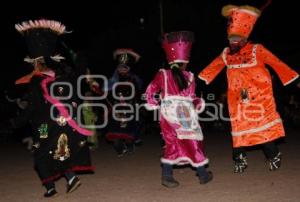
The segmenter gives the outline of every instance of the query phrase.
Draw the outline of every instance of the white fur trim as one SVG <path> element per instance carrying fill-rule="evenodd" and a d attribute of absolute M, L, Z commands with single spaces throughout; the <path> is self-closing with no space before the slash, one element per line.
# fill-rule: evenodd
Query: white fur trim
<path fill-rule="evenodd" d="M 173 160 L 162 158 L 161 159 L 161 163 L 163 163 L 173 165 L 184 165 L 189 164 L 193 166 L 194 167 L 198 167 L 203 166 L 207 164 L 208 164 L 209 160 L 207 158 L 201 162 L 200 163 L 196 163 L 191 160 L 190 158 L 186 157 L 180 157 L 178 158 Z"/>
<path fill-rule="evenodd" d="M 194 140 L 203 141 L 203 135 L 202 130 L 200 133 L 192 135 L 181 135 L 177 134 L 177 138 L 181 140 Z M 176 131 L 177 133 L 177 130 Z"/>
<path fill-rule="evenodd" d="M 291 83 L 300 77 L 299 76 L 298 74 L 297 76 L 296 76 L 292 79 L 284 84 L 284 86 L 285 86 Z"/>
<path fill-rule="evenodd" d="M 198 78 L 204 81 L 205 81 L 206 85 L 210 84 L 209 83 L 207 80 L 199 75 L 198 74 Z"/>
<path fill-rule="evenodd" d="M 189 63 L 189 60 L 183 60 L 177 59 L 179 60 L 175 60 L 168 63 L 170 64 L 179 63 Z"/>
<path fill-rule="evenodd" d="M 224 62 L 227 67 L 227 68 L 231 69 L 232 68 L 243 68 L 252 67 L 257 65 L 257 61 L 256 54 L 257 44 L 253 46 L 252 53 L 252 63 L 248 64 L 245 64 L 241 63 L 243 64 L 228 65 L 226 55 L 228 48 L 226 48 L 224 49 L 222 54 L 222 58 Z"/>
<path fill-rule="evenodd" d="M 189 71 L 189 83 L 191 84 L 193 82 L 194 78 L 194 74 L 193 73 Z"/>
<path fill-rule="evenodd" d="M 165 96 L 169 95 L 168 94 L 167 81 L 167 77 L 166 70 L 162 69 L 159 71 L 163 72 L 164 82 L 165 92 Z"/>
<path fill-rule="evenodd" d="M 272 127 L 277 124 L 280 123 L 282 123 L 282 121 L 279 117 L 278 119 L 275 119 L 275 120 L 268 123 L 260 127 L 247 130 L 236 132 L 232 132 L 232 136 L 241 136 L 246 134 L 250 134 L 260 132 Z"/>
<path fill-rule="evenodd" d="M 259 17 L 261 15 L 253 11 L 247 9 L 239 8 L 238 10 L 245 13 L 252 15 L 256 17 Z"/>

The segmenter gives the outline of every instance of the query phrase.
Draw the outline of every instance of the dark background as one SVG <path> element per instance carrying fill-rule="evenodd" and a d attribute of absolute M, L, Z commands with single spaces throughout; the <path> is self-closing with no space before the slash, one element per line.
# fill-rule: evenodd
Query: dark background
<path fill-rule="evenodd" d="M 63 180 L 58 185 L 59 196 L 58 201 L 93 201 L 101 197 L 102 201 L 155 201 L 256 201 L 299 201 L 299 151 L 299 120 L 295 131 L 288 131 L 286 140 L 288 144 L 283 144 L 280 149 L 284 154 L 282 170 L 268 174 L 261 151 L 253 152 L 249 157 L 249 169 L 244 176 L 234 176 L 232 175 L 230 129 L 223 130 L 220 125 L 202 125 L 205 137 L 205 145 L 208 156 L 211 160 L 211 169 L 214 173 L 216 182 L 201 188 L 195 178 L 195 172 L 191 169 L 175 172 L 183 186 L 171 193 L 162 188 L 158 188 L 160 176 L 159 165 L 159 128 L 149 124 L 144 146 L 133 156 L 122 160 L 116 158 L 110 147 L 105 144 L 99 146 L 99 150 L 93 153 L 93 162 L 97 169 L 95 175 L 81 177 L 84 184 L 80 189 L 71 195 L 62 194 L 65 187 Z M 146 85 L 153 78 L 158 69 L 162 67 L 165 57 L 159 42 L 161 34 L 159 0 L 120 1 L 112 0 L 84 0 L 74 1 L 60 0 L 20 1 L 13 0 L 0 2 L 1 35 L 0 56 L 1 60 L 0 87 L 0 122 L 14 116 L 18 110 L 15 103 L 8 103 L 4 98 L 4 90 L 8 90 L 11 95 L 18 96 L 23 87 L 14 85 L 15 80 L 32 71 L 32 67 L 22 61 L 27 54 L 27 49 L 23 38 L 14 28 L 14 24 L 25 20 L 36 19 L 43 17 L 60 21 L 74 32 L 60 37 L 69 47 L 87 57 L 87 63 L 94 73 L 110 76 L 114 69 L 112 53 L 115 48 L 124 47 L 134 48 L 142 57 L 139 65 L 135 70 L 144 80 Z M 195 32 L 196 41 L 193 47 L 189 69 L 196 75 L 217 56 L 227 44 L 226 35 L 226 20 L 221 15 L 221 8 L 228 3 L 261 6 L 267 0 L 161 0 L 163 4 L 163 31 L 190 30 Z M 297 71 L 300 72 L 300 53 L 299 8 L 297 0 L 273 0 L 272 4 L 265 10 L 257 22 L 250 39 L 256 42 L 261 43 Z M 13 144 L 5 144 L 13 135 L 2 136 L 0 127 L 0 151 L 2 162 L 0 172 L 2 185 L 0 191 L 2 201 L 41 201 L 42 188 L 32 170 L 30 155 Z M 197 94 L 202 90 L 219 94 L 226 91 L 226 76 L 224 70 L 210 86 L 201 85 L 199 78 Z M 283 88 L 276 75 L 274 88 L 277 102 L 286 105 L 286 95 L 295 94 L 300 96 L 299 89 Z M 29 126 L 27 131 L 23 129 L 13 132 L 19 136 L 33 134 Z M 64 56 L 68 56 L 67 51 L 60 46 L 59 50 Z M 299 117 L 300 112 L 290 110 Z M 144 18 L 144 24 L 140 23 L 140 18 Z M 214 128 L 218 132 L 209 132 Z M 290 121 L 284 121 L 285 126 Z"/>
<path fill-rule="evenodd" d="M 139 66 L 134 70 L 143 78 L 146 84 L 151 80 L 158 69 L 162 67 L 165 57 L 160 45 L 160 37 L 162 32 L 181 30 L 190 30 L 195 32 L 196 41 L 193 47 L 189 68 L 195 75 L 220 53 L 227 44 L 226 35 L 226 19 L 221 16 L 221 10 L 223 6 L 229 3 L 240 5 L 247 4 L 259 7 L 264 4 L 267 0 L 203 0 L 199 1 L 183 0 L 162 0 L 118 1 L 114 0 L 93 2 L 89 1 L 37 1 L 9 2 L 1 7 L 2 12 L 0 13 L 2 21 L 1 32 L 1 88 L 1 98 L 3 90 L 15 91 L 14 81 L 21 76 L 31 72 L 32 68 L 22 61 L 28 52 L 23 38 L 14 28 L 14 24 L 25 20 L 43 18 L 58 20 L 65 24 L 68 30 L 73 30 L 72 34 L 65 34 L 61 38 L 69 47 L 87 58 L 87 65 L 95 73 L 110 76 L 114 69 L 112 54 L 113 50 L 120 47 L 133 48 L 142 56 Z M 299 9 L 296 1 L 290 0 L 273 0 L 270 6 L 266 8 L 256 25 L 250 38 L 255 42 L 262 43 L 276 55 L 299 72 L 300 68 L 300 46 L 299 15 Z M 225 92 L 226 86 L 224 71 L 206 90 L 214 92 Z M 68 57 L 68 52 L 59 44 L 58 51 Z M 160 10 L 160 2 L 162 3 L 163 13 L 161 19 Z M 145 19 L 142 24 L 141 18 Z"/>

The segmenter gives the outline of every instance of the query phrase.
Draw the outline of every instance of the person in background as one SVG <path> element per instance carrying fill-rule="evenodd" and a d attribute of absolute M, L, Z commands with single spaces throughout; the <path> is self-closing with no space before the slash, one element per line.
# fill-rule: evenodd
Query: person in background
<path fill-rule="evenodd" d="M 97 116 L 93 109 L 92 101 L 90 100 L 86 100 L 83 102 L 83 106 L 82 110 L 84 123 L 88 129 L 93 131 L 93 135 L 87 137 L 87 141 L 91 150 L 94 150 L 98 148 L 98 137 L 96 129 Z M 89 91 L 85 93 L 85 96 L 89 97 L 93 96 L 92 92 Z"/>
<path fill-rule="evenodd" d="M 109 98 L 112 109 L 109 118 L 107 131 L 106 136 L 107 140 L 113 143 L 114 148 L 117 153 L 118 157 L 122 157 L 125 154 L 132 154 L 135 150 L 135 141 L 140 138 L 140 122 L 135 115 L 138 113 L 135 106 L 140 102 L 142 83 L 141 79 L 135 74 L 134 74 L 132 70 L 136 65 L 140 58 L 140 55 L 135 52 L 131 49 L 124 48 L 126 49 L 118 49 L 114 51 L 113 56 L 116 62 L 116 68 L 112 77 L 108 81 L 108 85 L 103 87 L 103 91 L 109 92 Z M 127 113 L 128 109 L 132 109 L 130 108 L 133 107 L 134 111 L 133 113 Z"/>

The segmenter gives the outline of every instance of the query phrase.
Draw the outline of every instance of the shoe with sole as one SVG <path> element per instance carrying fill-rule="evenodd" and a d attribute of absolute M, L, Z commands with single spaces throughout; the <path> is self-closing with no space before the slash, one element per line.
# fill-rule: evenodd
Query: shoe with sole
<path fill-rule="evenodd" d="M 169 188 L 174 188 L 179 186 L 179 182 L 177 181 L 172 177 L 162 177 L 162 185 Z"/>
<path fill-rule="evenodd" d="M 76 190 L 81 184 L 81 183 L 78 177 L 75 177 L 72 182 L 71 184 L 67 184 L 67 189 L 66 193 L 70 193 Z"/>
<path fill-rule="evenodd" d="M 54 189 L 56 188 L 51 188 L 53 189 L 47 190 L 47 191 L 44 195 L 44 197 L 48 198 L 53 197 L 54 197 L 58 194 L 56 190 Z"/>
<path fill-rule="evenodd" d="M 210 171 L 208 171 L 207 174 L 207 176 L 203 177 L 199 177 L 200 183 L 201 184 L 206 184 L 211 181 L 212 181 L 213 177 L 213 173 Z"/>

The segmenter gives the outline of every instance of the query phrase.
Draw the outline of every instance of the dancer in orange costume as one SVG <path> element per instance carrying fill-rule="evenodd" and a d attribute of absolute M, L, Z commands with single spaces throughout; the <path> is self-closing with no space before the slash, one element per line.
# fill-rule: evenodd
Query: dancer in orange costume
<path fill-rule="evenodd" d="M 228 18 L 228 23 L 227 32 L 230 46 L 226 48 L 215 60 L 199 73 L 199 78 L 210 84 L 226 65 L 227 69 L 228 89 L 228 100 L 229 114 L 231 119 L 233 146 L 233 158 L 235 162 L 234 172 L 240 173 L 244 171 L 247 166 L 247 159 L 245 149 L 246 146 L 262 145 L 262 148 L 269 162 L 269 170 L 277 170 L 281 164 L 281 154 L 274 142 L 277 139 L 285 136 L 283 125 L 280 116 L 276 110 L 276 106 L 273 94 L 272 81 L 271 77 L 266 65 L 270 66 L 276 73 L 279 77 L 283 85 L 287 85 L 298 79 L 299 75 L 274 55 L 261 44 L 253 44 L 247 41 L 257 19 L 261 13 L 259 9 L 249 6 L 238 6 L 228 5 L 222 8 L 222 15 Z"/>

